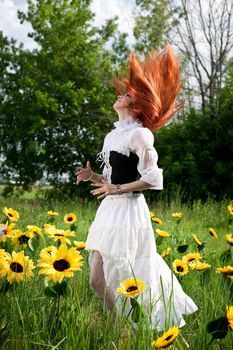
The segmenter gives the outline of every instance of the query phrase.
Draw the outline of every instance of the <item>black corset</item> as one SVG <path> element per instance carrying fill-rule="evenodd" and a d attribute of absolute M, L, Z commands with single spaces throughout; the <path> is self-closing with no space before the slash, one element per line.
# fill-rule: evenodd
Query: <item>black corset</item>
<path fill-rule="evenodd" d="M 115 151 L 110 151 L 109 162 L 112 168 L 111 179 L 111 183 L 116 184 L 122 184 L 131 182 L 135 181 L 139 178 L 140 174 L 138 172 L 137 167 L 138 161 L 139 159 L 137 155 L 131 152 L 129 156 L 124 155 Z"/>

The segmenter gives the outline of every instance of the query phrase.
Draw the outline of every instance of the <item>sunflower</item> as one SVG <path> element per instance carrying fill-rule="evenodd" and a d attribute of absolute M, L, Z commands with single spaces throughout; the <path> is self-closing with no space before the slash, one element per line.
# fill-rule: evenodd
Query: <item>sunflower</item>
<path fill-rule="evenodd" d="M 228 204 L 227 209 L 230 215 L 233 215 L 233 208 L 230 204 L 229 206 Z"/>
<path fill-rule="evenodd" d="M 11 237 L 11 233 L 13 229 L 15 226 L 15 224 L 13 223 L 9 225 L 8 226 L 8 221 L 5 226 L 5 224 L 1 225 L 0 226 L 0 242 L 4 242 L 9 238 Z"/>
<path fill-rule="evenodd" d="M 192 236 L 192 237 L 195 242 L 199 247 L 200 245 L 201 247 L 202 243 L 194 233 Z"/>
<path fill-rule="evenodd" d="M 76 222 L 77 218 L 77 216 L 73 213 L 68 213 L 70 214 L 66 214 L 64 218 L 64 222 L 67 224 L 72 224 Z"/>
<path fill-rule="evenodd" d="M 0 249 L 0 259 L 5 257 L 5 249 Z"/>
<path fill-rule="evenodd" d="M 24 280 L 25 277 L 29 281 L 34 275 L 32 271 L 35 267 L 33 262 L 28 256 L 24 256 L 24 251 L 17 253 L 13 250 L 12 255 L 6 252 L 6 263 L 3 269 L 1 269 L 1 275 L 6 277 L 9 283 L 13 283 L 15 280 L 18 284 L 19 283 Z"/>
<path fill-rule="evenodd" d="M 3 269 L 6 268 L 7 264 L 6 257 L 6 251 L 4 249 L 0 249 L 0 277 L 4 276 L 2 274 Z"/>
<path fill-rule="evenodd" d="M 181 260 L 177 259 L 173 262 L 172 266 L 173 264 L 173 269 L 175 273 L 180 274 L 178 275 L 182 276 L 187 274 L 189 270 L 188 268 L 188 264 Z"/>
<path fill-rule="evenodd" d="M 217 234 L 214 229 L 210 227 L 209 230 L 210 235 L 217 239 L 218 238 Z"/>
<path fill-rule="evenodd" d="M 149 213 L 151 218 L 155 216 L 154 212 L 150 211 Z"/>
<path fill-rule="evenodd" d="M 161 254 L 161 257 L 165 258 L 165 257 L 169 255 L 171 251 L 171 248 L 170 247 L 166 248 Z"/>
<path fill-rule="evenodd" d="M 85 242 L 81 241 L 74 241 L 75 246 L 76 250 L 81 250 L 85 249 Z"/>
<path fill-rule="evenodd" d="M 225 266 L 222 268 L 217 268 L 216 271 L 217 273 L 221 273 L 225 276 L 231 278 L 233 278 L 233 267 L 232 267 L 228 265 L 228 266 L 225 267 Z"/>
<path fill-rule="evenodd" d="M 206 263 L 203 263 L 199 261 L 197 261 L 190 263 L 189 266 L 192 270 L 200 270 L 198 271 L 204 270 L 211 267 L 211 265 Z"/>
<path fill-rule="evenodd" d="M 233 306 L 228 306 L 226 307 L 227 311 L 227 314 L 226 314 L 228 322 L 228 325 L 231 330 L 233 330 Z"/>
<path fill-rule="evenodd" d="M 48 210 L 47 215 L 54 217 L 54 216 L 58 216 L 60 214 L 58 212 L 50 211 L 49 212 Z"/>
<path fill-rule="evenodd" d="M 55 225 L 53 225 L 49 223 L 48 224 L 44 224 L 44 228 L 46 232 L 47 233 L 46 229 L 47 230 L 48 229 L 56 228 Z"/>
<path fill-rule="evenodd" d="M 198 261 L 202 259 L 201 255 L 198 253 L 190 253 L 182 257 L 182 261 L 189 265 L 191 263 Z"/>
<path fill-rule="evenodd" d="M 151 218 L 152 222 L 154 222 L 158 224 L 163 224 L 163 221 L 159 218 L 154 216 L 152 217 Z"/>
<path fill-rule="evenodd" d="M 134 278 L 130 278 L 121 282 L 119 288 L 117 288 L 117 293 L 122 294 L 123 294 L 127 297 L 134 298 L 138 296 L 139 294 L 145 290 L 147 286 L 146 285 L 143 280 Z"/>
<path fill-rule="evenodd" d="M 233 246 L 233 238 L 232 234 L 226 234 L 225 237 L 228 243 L 232 246 Z"/>
<path fill-rule="evenodd" d="M 156 233 L 161 237 L 168 237 L 169 235 L 170 234 L 166 231 L 163 231 L 159 229 L 156 229 Z"/>
<path fill-rule="evenodd" d="M 175 327 L 170 328 L 168 331 L 164 332 L 162 336 L 155 341 L 152 342 L 152 346 L 156 348 L 162 349 L 167 347 L 171 344 L 172 344 L 175 339 L 179 334 L 181 331 L 180 329 L 174 326 Z"/>
<path fill-rule="evenodd" d="M 73 277 L 75 271 L 80 271 L 83 264 L 83 259 L 80 253 L 73 247 L 68 249 L 65 245 L 61 244 L 59 248 L 50 255 L 49 253 L 44 255 L 39 261 L 38 266 L 41 268 L 39 274 L 47 275 L 48 279 L 57 282 L 61 283 L 64 277 Z"/>
<path fill-rule="evenodd" d="M 39 254 L 40 258 L 41 258 L 45 255 L 47 254 L 52 255 L 57 251 L 57 248 L 53 246 L 49 246 L 47 247 L 42 249 Z"/>
<path fill-rule="evenodd" d="M 172 217 L 175 218 L 179 219 L 180 218 L 182 217 L 182 213 L 180 212 L 174 212 L 173 214 L 172 212 Z"/>
<path fill-rule="evenodd" d="M 41 229 L 37 226 L 33 225 L 27 225 L 27 227 L 28 231 L 32 232 L 34 235 L 35 236 L 41 236 L 41 237 L 43 236 L 42 233 Z"/>
<path fill-rule="evenodd" d="M 6 208 L 6 206 L 3 210 L 4 215 L 8 217 L 11 221 L 17 221 L 19 218 L 19 212 L 11 208 Z"/>
<path fill-rule="evenodd" d="M 12 241 L 15 246 L 16 249 L 22 247 L 22 248 L 26 248 L 28 245 L 28 241 L 32 239 L 33 237 L 33 233 L 29 231 L 23 232 L 23 231 L 19 229 L 16 229 L 11 231 L 12 236 L 11 237 Z"/>

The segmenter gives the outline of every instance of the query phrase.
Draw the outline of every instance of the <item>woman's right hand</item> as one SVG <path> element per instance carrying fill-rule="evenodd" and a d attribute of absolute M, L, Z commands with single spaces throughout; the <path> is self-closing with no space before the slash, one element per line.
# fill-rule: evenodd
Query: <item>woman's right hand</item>
<path fill-rule="evenodd" d="M 86 168 L 78 167 L 76 170 L 75 176 L 76 175 L 77 177 L 77 181 L 76 179 L 77 186 L 80 182 L 81 181 L 88 181 L 88 180 L 91 176 L 93 173 L 91 168 L 90 161 L 87 161 Z"/>

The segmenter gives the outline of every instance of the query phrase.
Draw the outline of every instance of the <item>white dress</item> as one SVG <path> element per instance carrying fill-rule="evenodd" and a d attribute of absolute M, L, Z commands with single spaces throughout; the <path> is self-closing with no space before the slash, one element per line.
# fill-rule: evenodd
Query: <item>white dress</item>
<path fill-rule="evenodd" d="M 174 325 L 182 327 L 185 323 L 182 315 L 187 315 L 196 311 L 197 307 L 191 298 L 185 294 L 177 279 L 161 256 L 157 253 L 155 240 L 148 207 L 142 193 L 124 193 L 120 195 L 109 195 L 103 199 L 97 211 L 96 216 L 90 228 L 86 243 L 86 249 L 91 251 L 95 250 L 99 251 L 103 259 L 103 267 L 106 283 L 115 293 L 117 310 L 122 313 L 122 304 L 125 297 L 117 294 L 117 289 L 123 280 L 134 276 L 144 281 L 147 286 L 146 290 L 140 294 L 138 300 L 142 305 L 147 314 L 152 327 L 161 330 Z M 99 158 L 103 160 L 104 166 L 103 174 L 109 182 L 118 176 L 117 169 L 114 168 L 116 162 L 110 160 L 111 153 L 122 156 L 126 162 L 131 155 L 137 157 L 137 171 L 140 176 L 138 178 L 152 185 L 151 189 L 163 189 L 162 169 L 158 168 L 157 162 L 158 158 L 157 153 L 153 146 L 154 138 L 150 130 L 144 127 L 139 123 L 130 117 L 123 121 L 114 123 L 115 128 L 105 137 L 103 148 Z M 125 310 L 126 315 L 129 311 L 130 305 L 129 300 Z M 124 172 L 131 171 L 125 167 Z"/>

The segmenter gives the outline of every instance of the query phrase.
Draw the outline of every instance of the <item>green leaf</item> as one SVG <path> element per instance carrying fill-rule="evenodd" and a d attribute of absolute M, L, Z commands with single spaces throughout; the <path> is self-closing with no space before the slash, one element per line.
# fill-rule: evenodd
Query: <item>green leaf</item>
<path fill-rule="evenodd" d="M 156 244 L 157 246 L 161 245 L 164 239 L 164 238 L 160 236 L 156 238 Z"/>
<path fill-rule="evenodd" d="M 212 321 L 207 324 L 207 332 L 210 333 L 213 339 L 222 339 L 226 337 L 228 329 L 228 322 L 226 317 L 221 317 L 217 319 Z"/>
<path fill-rule="evenodd" d="M 56 283 L 51 286 L 49 286 L 45 287 L 44 291 L 45 295 L 49 296 L 50 297 L 56 297 L 63 296 L 63 297 L 67 296 L 67 290 L 68 292 L 67 285 L 68 287 L 67 281 L 64 281 L 60 283 Z"/>
<path fill-rule="evenodd" d="M 30 239 L 29 241 L 28 239 L 28 245 L 29 249 L 33 252 L 34 250 L 33 246 Z"/>
<path fill-rule="evenodd" d="M 133 321 L 133 322 L 138 323 L 144 316 L 145 318 L 145 316 L 142 305 L 141 306 L 135 298 L 131 298 L 131 305 L 133 309 L 132 313 L 131 318 Z"/>
<path fill-rule="evenodd" d="M 0 294 L 4 294 L 3 295 L 10 289 L 11 285 L 7 280 L 3 280 L 5 281 L 1 282 L 0 290 Z"/>
<path fill-rule="evenodd" d="M 181 245 L 176 248 L 179 253 L 183 253 L 187 251 L 189 245 L 187 244 L 183 245 Z"/>

